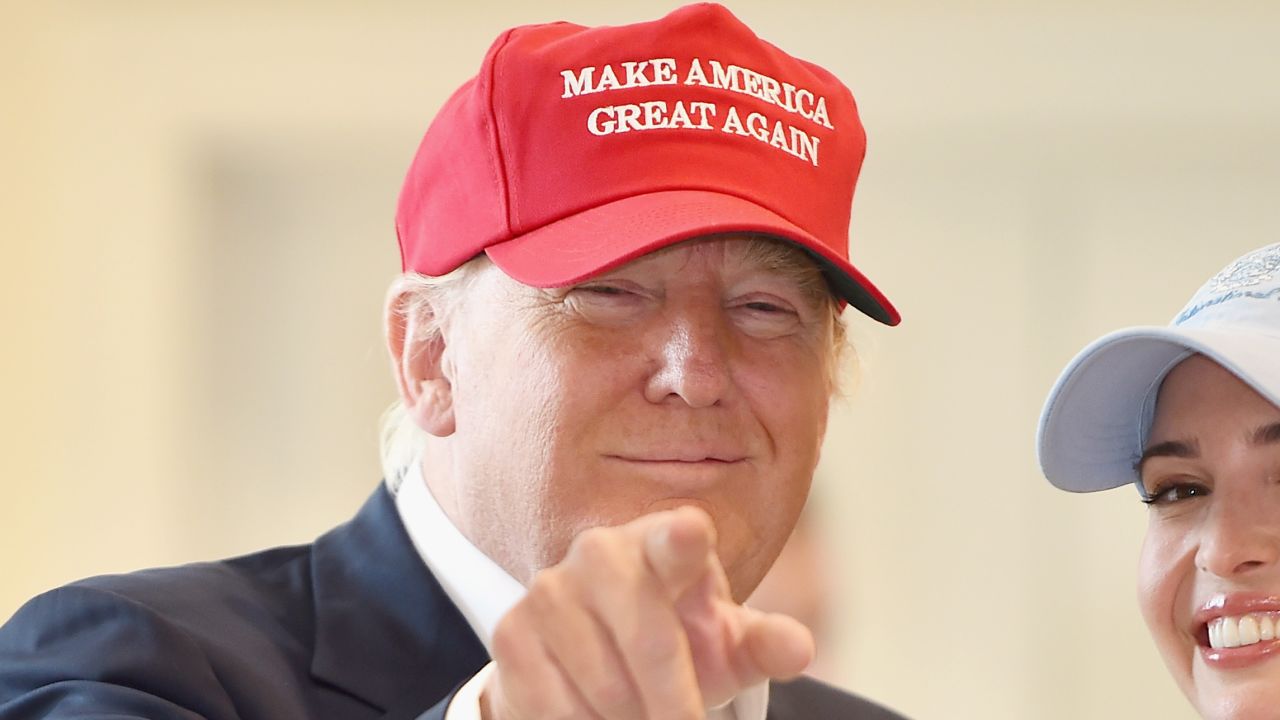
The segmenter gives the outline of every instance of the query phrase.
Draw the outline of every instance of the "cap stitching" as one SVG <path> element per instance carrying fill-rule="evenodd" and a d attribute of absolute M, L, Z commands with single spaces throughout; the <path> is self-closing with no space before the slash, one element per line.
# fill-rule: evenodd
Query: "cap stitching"
<path fill-rule="evenodd" d="M 497 93 L 498 67 L 499 57 L 518 28 L 511 28 L 495 44 L 488 80 L 489 84 L 487 103 L 487 119 L 492 135 L 497 175 L 497 190 L 501 198 L 506 225 L 506 234 L 509 238 L 514 232 L 512 204 L 512 184 L 507 174 L 507 165 L 503 149 L 502 134 L 499 127 L 500 123 L 495 100 Z"/>
<path fill-rule="evenodd" d="M 1223 303 L 1240 298 L 1245 298 L 1263 300 L 1269 299 L 1280 292 L 1280 288 L 1274 288 L 1264 292 L 1232 290 L 1223 295 L 1201 303 L 1186 309 L 1174 320 L 1173 325 L 1180 325 L 1205 310 Z"/>

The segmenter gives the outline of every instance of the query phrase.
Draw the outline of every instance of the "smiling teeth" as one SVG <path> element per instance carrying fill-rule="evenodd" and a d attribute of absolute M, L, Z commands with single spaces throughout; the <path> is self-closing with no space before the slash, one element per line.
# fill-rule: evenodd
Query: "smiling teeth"
<path fill-rule="evenodd" d="M 1257 613 L 1242 616 L 1220 617 L 1215 619 L 1208 624 L 1209 643 L 1212 648 L 1217 649 L 1233 648 L 1250 645 L 1263 641 L 1276 639 L 1277 625 L 1280 625 L 1280 617 L 1272 613 L 1263 614 Z"/>

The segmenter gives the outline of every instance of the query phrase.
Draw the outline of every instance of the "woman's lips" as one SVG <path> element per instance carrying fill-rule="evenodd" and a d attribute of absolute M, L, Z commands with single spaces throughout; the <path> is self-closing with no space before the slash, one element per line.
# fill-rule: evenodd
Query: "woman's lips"
<path fill-rule="evenodd" d="M 1198 649 L 1201 657 L 1207 666 L 1219 670 L 1233 670 L 1251 667 L 1266 661 L 1275 656 L 1280 648 L 1280 640 L 1273 639 L 1233 648 L 1215 648 L 1201 645 Z"/>
<path fill-rule="evenodd" d="M 1201 657 L 1208 666 L 1222 671 L 1249 667 L 1268 660 L 1280 650 L 1280 596 L 1260 593 L 1216 594 L 1203 604 L 1194 616 L 1194 635 L 1198 642 Z"/>

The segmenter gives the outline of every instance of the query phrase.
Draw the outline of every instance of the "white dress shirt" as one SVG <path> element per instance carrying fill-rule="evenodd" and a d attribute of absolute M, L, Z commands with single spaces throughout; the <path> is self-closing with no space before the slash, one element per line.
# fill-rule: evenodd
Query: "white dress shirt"
<path fill-rule="evenodd" d="M 501 617 L 524 596 L 525 588 L 477 548 L 457 529 L 428 490 L 421 472 L 421 462 L 415 461 L 408 468 L 395 494 L 397 508 L 404 527 L 423 561 L 490 653 L 493 630 Z M 768 701 L 768 682 L 747 688 L 726 705 L 708 712 L 708 720 L 765 720 Z M 446 713 L 446 720 L 480 720 L 479 698 L 487 678 L 496 666 L 491 662 L 458 690 Z"/>

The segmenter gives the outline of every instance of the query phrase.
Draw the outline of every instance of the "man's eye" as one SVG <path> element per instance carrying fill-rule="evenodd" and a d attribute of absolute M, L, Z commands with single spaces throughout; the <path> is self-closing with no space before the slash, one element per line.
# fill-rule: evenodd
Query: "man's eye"
<path fill-rule="evenodd" d="M 565 297 L 566 307 L 585 320 L 599 324 L 614 324 L 639 318 L 650 304 L 649 297 L 643 288 L 617 283 L 592 283 L 594 284 L 574 286 Z"/>
<path fill-rule="evenodd" d="M 785 308 L 771 303 L 760 301 L 756 301 L 747 303 L 743 306 L 749 309 L 762 312 L 773 313 L 785 313 L 790 311 Z"/>
<path fill-rule="evenodd" d="M 629 291 L 621 287 L 610 285 L 591 285 L 587 286 L 578 286 L 575 290 L 592 294 L 608 296 L 616 296 L 628 294 Z"/>
<path fill-rule="evenodd" d="M 775 338 L 793 334 L 803 326 L 799 312 L 785 301 L 763 298 L 753 299 L 743 298 L 729 305 L 729 310 L 738 328 L 750 336 L 760 338 Z"/>
<path fill-rule="evenodd" d="M 1192 498 L 1210 495 L 1210 489 L 1201 484 L 1184 482 L 1176 482 L 1160 486 L 1148 493 L 1142 498 L 1142 502 L 1150 506 L 1166 506 L 1181 502 Z"/>
<path fill-rule="evenodd" d="M 753 296 L 743 297 L 732 302 L 730 306 L 762 315 L 788 315 L 793 316 L 798 315 L 796 307 L 788 300 L 770 296 L 764 293 L 752 293 Z"/>

